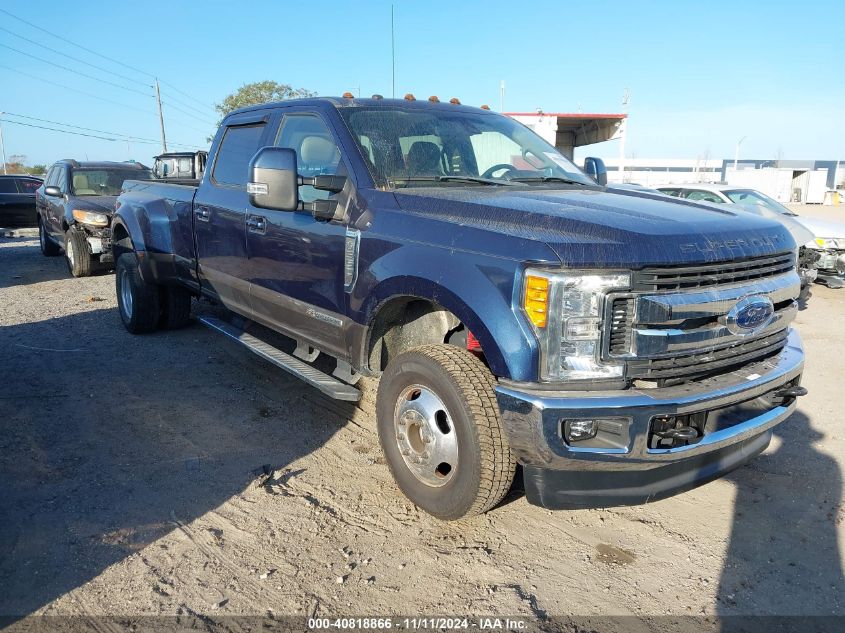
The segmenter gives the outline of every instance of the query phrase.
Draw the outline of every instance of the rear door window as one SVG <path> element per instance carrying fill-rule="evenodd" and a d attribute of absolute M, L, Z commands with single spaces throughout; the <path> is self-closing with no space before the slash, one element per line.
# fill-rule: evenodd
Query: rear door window
<path fill-rule="evenodd" d="M 33 194 L 37 190 L 41 183 L 39 181 L 32 179 L 18 179 L 18 188 L 21 193 Z"/>
<path fill-rule="evenodd" d="M 245 187 L 248 177 L 248 166 L 249 162 L 259 148 L 266 124 L 264 123 L 245 125 L 231 126 L 226 129 L 218 150 L 212 174 L 215 183 L 223 185 Z"/>
<path fill-rule="evenodd" d="M 0 181 L 0 193 L 9 194 L 18 193 L 17 188 L 15 184 L 15 180 L 11 178 L 2 178 Z"/>

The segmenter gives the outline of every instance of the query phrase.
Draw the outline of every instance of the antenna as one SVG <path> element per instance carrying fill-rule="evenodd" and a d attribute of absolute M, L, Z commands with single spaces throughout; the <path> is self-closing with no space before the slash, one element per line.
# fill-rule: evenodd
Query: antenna
<path fill-rule="evenodd" d="M 504 112 L 504 108 L 505 86 L 505 80 L 501 80 L 500 85 L 500 112 Z"/>
<path fill-rule="evenodd" d="M 395 48 L 394 25 L 394 6 L 395 5 L 391 4 L 391 53 L 392 75 L 392 98 L 395 98 Z"/>
<path fill-rule="evenodd" d="M 627 115 L 621 122 L 619 131 L 620 135 L 619 156 L 619 182 L 624 183 L 625 181 L 625 145 L 627 133 Z M 622 106 L 623 114 L 627 114 L 630 95 L 629 89 L 625 87 L 622 100 Z"/>

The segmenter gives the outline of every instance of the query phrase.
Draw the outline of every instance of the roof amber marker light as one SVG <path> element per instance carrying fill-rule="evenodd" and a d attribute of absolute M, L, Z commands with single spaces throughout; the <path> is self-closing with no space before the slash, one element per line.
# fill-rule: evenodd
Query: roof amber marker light
<path fill-rule="evenodd" d="M 455 105 L 461 105 L 461 103 L 459 100 L 459 99 L 453 97 L 453 98 L 450 99 L 449 103 Z"/>
<path fill-rule="evenodd" d="M 348 92 L 343 93 L 342 98 L 347 99 L 353 99 L 354 97 L 354 95 L 350 92 L 346 91 Z"/>
<path fill-rule="evenodd" d="M 526 277 L 523 307 L 530 321 L 538 328 L 544 328 L 547 324 L 549 279 L 542 277 L 530 275 Z"/>
<path fill-rule="evenodd" d="M 416 100 L 414 95 L 411 93 L 407 93 L 404 97 L 404 99 L 410 101 L 414 101 Z"/>
<path fill-rule="evenodd" d="M 490 110 L 490 109 L 489 105 L 484 104 L 479 107 L 484 110 Z"/>
<path fill-rule="evenodd" d="M 440 101 L 438 97 L 433 95 L 428 98 L 428 101 L 435 103 L 439 103 Z"/>

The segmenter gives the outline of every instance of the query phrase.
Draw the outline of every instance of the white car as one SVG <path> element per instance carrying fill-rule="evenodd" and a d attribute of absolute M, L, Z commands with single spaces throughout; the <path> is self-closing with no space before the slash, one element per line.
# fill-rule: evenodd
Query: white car
<path fill-rule="evenodd" d="M 845 224 L 800 216 L 768 196 L 758 191 L 744 187 L 732 185 L 694 183 L 690 184 L 675 184 L 656 187 L 662 193 L 697 202 L 738 205 L 746 211 L 777 219 L 789 229 L 797 243 L 804 246 L 798 263 L 804 277 L 804 271 L 810 270 L 811 258 L 816 260 L 815 266 L 818 270 L 817 280 L 833 288 L 845 287 Z"/>

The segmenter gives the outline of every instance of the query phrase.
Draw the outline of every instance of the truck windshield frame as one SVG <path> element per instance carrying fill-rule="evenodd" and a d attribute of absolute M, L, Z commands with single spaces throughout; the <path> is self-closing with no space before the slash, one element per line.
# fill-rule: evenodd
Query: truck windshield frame
<path fill-rule="evenodd" d="M 498 114 L 436 108 L 418 108 L 395 106 L 350 106 L 337 109 L 360 152 L 376 186 L 391 189 L 426 186 L 439 187 L 452 186 L 515 185 L 596 186 L 594 182 L 553 146 L 525 126 L 510 118 Z"/>

